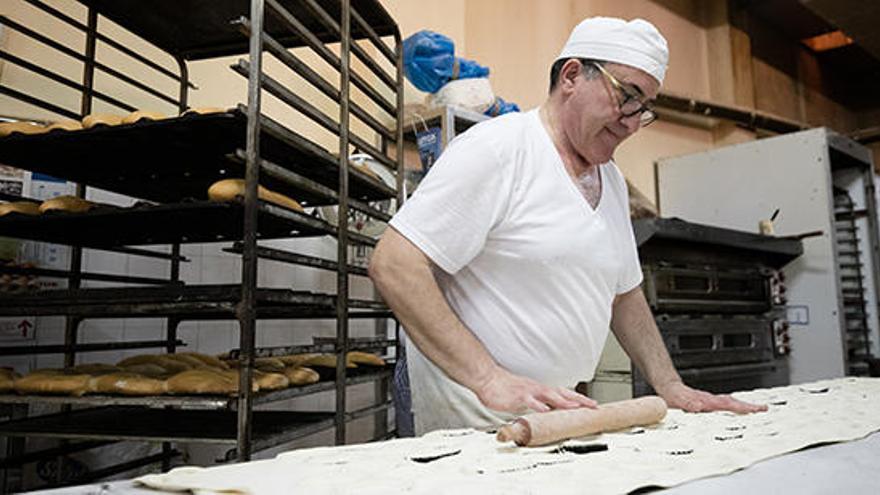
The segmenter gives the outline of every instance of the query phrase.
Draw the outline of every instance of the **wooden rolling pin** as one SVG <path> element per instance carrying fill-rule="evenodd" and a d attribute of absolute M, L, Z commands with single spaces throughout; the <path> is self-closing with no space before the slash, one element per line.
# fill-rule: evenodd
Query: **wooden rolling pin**
<path fill-rule="evenodd" d="M 546 412 L 528 414 L 517 419 L 512 423 L 502 426 L 496 437 L 499 442 L 513 441 L 519 446 L 539 446 L 554 443 L 562 440 L 626 428 L 652 424 L 660 421 L 665 417 L 667 406 L 664 400 L 656 396 L 649 396 L 605 404 L 595 409 L 582 408 L 574 409 L 563 409 Z"/>

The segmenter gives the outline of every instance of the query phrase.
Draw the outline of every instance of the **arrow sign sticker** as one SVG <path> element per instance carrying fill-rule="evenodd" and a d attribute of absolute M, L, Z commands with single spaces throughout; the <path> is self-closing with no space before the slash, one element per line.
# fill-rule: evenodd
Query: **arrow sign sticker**
<path fill-rule="evenodd" d="M 35 317 L 27 317 L 25 318 L 17 317 L 15 318 L 0 318 L 0 340 L 6 341 L 15 340 L 33 340 L 35 337 Z"/>

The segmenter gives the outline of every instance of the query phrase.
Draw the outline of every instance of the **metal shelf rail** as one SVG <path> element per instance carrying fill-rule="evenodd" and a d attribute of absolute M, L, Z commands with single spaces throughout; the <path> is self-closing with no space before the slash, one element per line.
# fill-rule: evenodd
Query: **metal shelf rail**
<path fill-rule="evenodd" d="M 381 303 L 349 299 L 349 275 L 366 276 L 366 271 L 347 263 L 349 245 L 375 245 L 375 240 L 348 230 L 349 207 L 386 222 L 389 215 L 370 205 L 370 201 L 393 198 L 402 203 L 403 91 L 401 36 L 395 23 L 377 0 L 236 0 L 209 3 L 189 0 L 145 6 L 137 0 L 78 0 L 86 7 L 88 20 L 85 24 L 38 0 L 21 0 L 87 35 L 83 54 L 4 16 L 0 22 L 17 32 L 84 64 L 82 84 L 3 51 L 1 58 L 82 93 L 79 113 L 16 88 L 0 86 L 0 93 L 74 120 L 90 113 L 96 98 L 127 112 L 135 107 L 93 87 L 96 70 L 116 78 L 183 112 L 187 109 L 188 80 L 187 61 L 248 52 L 231 69 L 248 79 L 247 104 L 212 115 L 189 115 L 152 122 L 0 139 L 0 162 L 78 182 L 78 195 L 84 198 L 87 185 L 148 200 L 131 208 L 98 208 L 89 213 L 48 215 L 34 218 L 11 215 L 0 219 L 0 234 L 45 241 L 61 241 L 74 246 L 68 289 L 50 294 L 19 294 L 0 299 L 0 312 L 11 314 L 24 310 L 69 315 L 64 345 L 34 347 L 34 352 L 64 351 L 66 367 L 74 364 L 76 352 L 123 348 L 123 343 L 77 344 L 77 326 L 85 318 L 116 316 L 167 316 L 166 339 L 160 343 L 171 353 L 180 343 L 175 330 L 182 319 L 236 318 L 239 323 L 240 392 L 235 399 L 179 397 L 147 399 L 95 397 L 4 396 L 0 401 L 16 404 L 52 403 L 65 405 L 60 414 L 52 417 L 20 418 L 2 425 L 4 434 L 50 435 L 57 438 L 95 438 L 95 433 L 68 420 L 75 415 L 103 414 L 94 409 L 71 412 L 70 405 L 111 406 L 117 419 L 122 407 L 132 408 L 132 415 L 189 414 L 166 406 L 217 408 L 224 419 L 223 442 L 233 444 L 237 460 L 248 460 L 254 450 L 287 441 L 314 428 L 336 427 L 336 443 L 344 443 L 347 420 L 385 411 L 388 399 L 357 412 L 346 412 L 346 385 L 376 380 L 386 383 L 391 371 L 348 374 L 344 359 L 338 359 L 335 380 L 268 394 L 253 394 L 249 385 L 254 370 L 256 318 L 334 318 L 338 324 L 335 342 L 313 345 L 343 357 L 351 349 L 383 349 L 396 345 L 398 340 L 380 339 L 367 343 L 349 342 L 349 318 L 387 318 L 393 315 Z M 164 257 L 172 263 L 169 281 L 104 279 L 161 286 L 112 289 L 113 299 L 99 289 L 81 289 L 81 247 Z M 242 281 L 239 286 L 184 286 L 179 284 L 180 243 L 237 240 L 230 251 L 242 254 Z M 336 296 L 257 287 L 258 259 L 262 257 L 337 271 Z M 284 420 L 268 431 L 258 426 L 266 411 L 253 412 L 254 405 L 332 389 L 336 394 L 336 409 L 311 426 Z M 261 99 L 265 91 L 338 137 L 339 149 L 333 154 L 263 114 Z M 168 96 L 95 59 L 96 43 L 102 42 L 180 84 L 179 97 Z M 262 71 L 265 51 L 339 105 L 339 119 L 331 117 Z M 337 238 L 337 262 L 259 246 L 257 239 L 329 235 Z M 170 55 L 179 66 L 176 74 L 98 31 L 99 16 L 109 19 Z M 257 183 L 297 198 L 306 206 L 337 204 L 339 221 L 335 227 L 313 217 L 257 200 Z M 246 192 L 237 204 L 215 204 L 204 201 L 207 186 L 218 179 L 245 176 Z M 398 174 L 396 188 L 388 187 L 370 175 L 349 166 L 348 155 L 355 150 L 366 152 Z M 307 46 L 339 73 L 338 86 L 324 79 L 285 48 Z M 385 126 L 352 97 L 352 86 L 396 123 L 392 129 Z M 351 132 L 351 115 L 380 137 L 381 146 Z M 164 440 L 164 469 L 174 454 L 167 440 L 180 440 L 187 435 L 134 436 Z M 173 243 L 170 254 L 130 247 L 134 245 Z M 350 69 L 352 54 L 370 71 L 369 79 Z M 375 57 L 352 39 L 369 40 Z M 120 167 L 118 158 L 123 151 L 132 158 Z M 339 56 L 324 44 L 340 42 Z M 142 348 L 157 342 L 138 341 L 130 348 Z M 376 58 L 393 67 L 390 75 Z M 392 103 L 384 95 L 390 90 L 396 98 Z M 392 159 L 388 143 L 397 145 Z M 394 49 L 383 40 L 393 36 Z M 67 421 L 70 429 L 53 426 Z M 380 92 L 370 78 L 384 86 Z M 90 166 L 71 167 L 73 161 Z"/>

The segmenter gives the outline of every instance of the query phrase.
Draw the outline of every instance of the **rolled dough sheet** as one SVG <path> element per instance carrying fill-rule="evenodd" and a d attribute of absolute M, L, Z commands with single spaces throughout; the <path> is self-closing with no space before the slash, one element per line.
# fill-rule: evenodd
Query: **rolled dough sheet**
<path fill-rule="evenodd" d="M 259 494 L 290 493 L 340 493 L 377 494 L 398 493 L 474 495 L 551 493 L 558 494 L 599 494 L 624 493 L 648 486 L 670 487 L 695 479 L 733 472 L 760 461 L 819 444 L 860 439 L 880 429 L 880 379 L 850 377 L 801 385 L 734 393 L 740 399 L 769 404 L 769 412 L 747 415 L 722 412 L 695 414 L 671 409 L 663 421 L 654 426 L 579 438 L 548 447 L 522 448 L 498 443 L 492 433 L 469 430 L 439 430 L 420 437 L 357 445 L 293 450 L 271 460 L 206 468 L 182 467 L 165 474 L 140 477 L 137 481 L 153 488 L 168 490 L 189 490 L 200 493 L 226 492 Z"/>

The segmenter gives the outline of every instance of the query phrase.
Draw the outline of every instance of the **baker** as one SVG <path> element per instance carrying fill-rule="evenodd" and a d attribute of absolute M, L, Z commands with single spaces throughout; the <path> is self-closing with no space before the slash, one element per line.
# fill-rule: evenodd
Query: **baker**
<path fill-rule="evenodd" d="M 409 201 L 395 215 L 372 256 L 369 272 L 376 286 L 407 332 L 406 350 L 416 434 L 442 428 L 497 426 L 524 412 L 597 406 L 595 401 L 571 389 L 578 381 L 592 379 L 610 328 L 651 385 L 670 406 L 694 412 L 720 410 L 748 413 L 766 408 L 687 387 L 674 369 L 641 289 L 642 274 L 629 216 L 626 183 L 612 156 L 618 145 L 657 117 L 650 104 L 657 95 L 667 67 L 668 49 L 665 39 L 649 21 L 595 17 L 578 23 L 550 70 L 550 94 L 540 108 L 524 113 L 509 114 L 478 124 L 452 141 Z"/>

